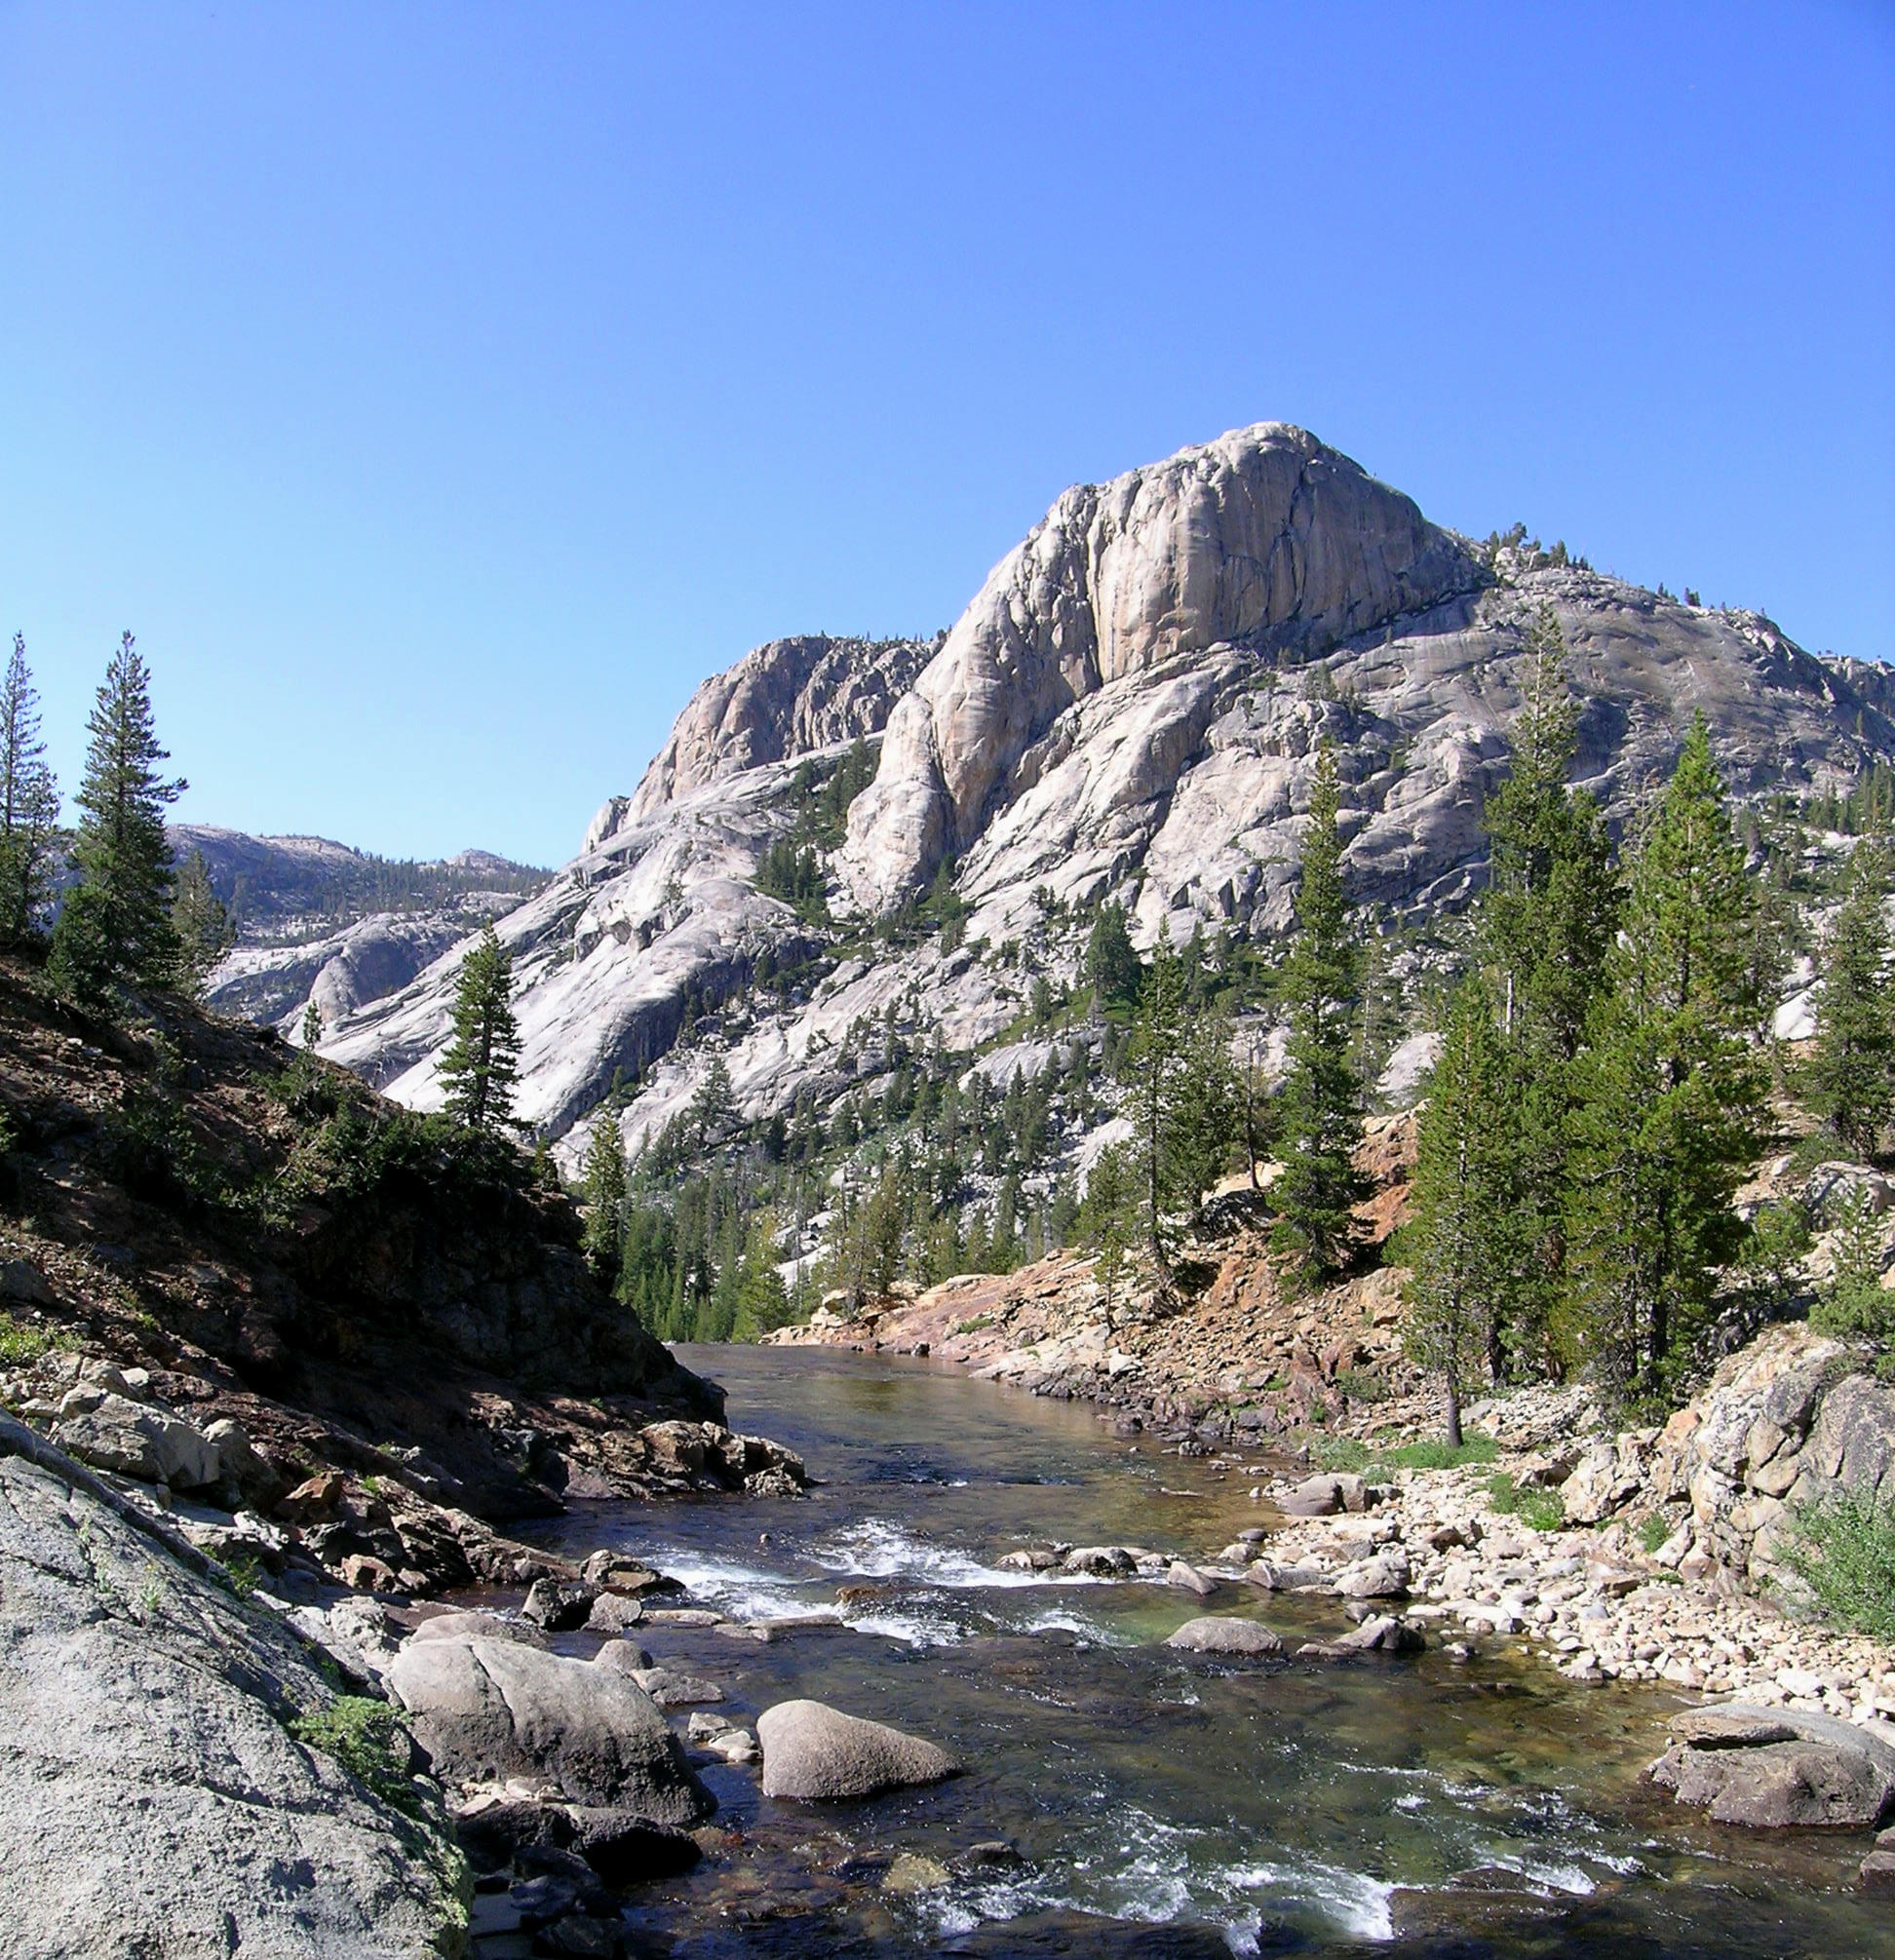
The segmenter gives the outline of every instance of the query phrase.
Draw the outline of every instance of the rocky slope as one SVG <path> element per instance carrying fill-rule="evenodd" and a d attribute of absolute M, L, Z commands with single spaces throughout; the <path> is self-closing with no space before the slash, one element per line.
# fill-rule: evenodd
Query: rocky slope
<path fill-rule="evenodd" d="M 547 874 L 483 851 L 469 850 L 445 861 L 423 863 L 380 859 L 322 837 L 259 837 L 218 826 L 179 824 L 167 831 L 177 862 L 201 854 L 213 888 L 230 910 L 237 943 L 210 979 L 207 998 L 221 1009 L 295 1031 L 306 1004 L 313 1001 L 328 1023 L 407 983 L 423 967 L 487 918 L 514 908 L 545 883 Z"/>
<path fill-rule="evenodd" d="M 517 962 L 524 1048 L 522 1113 L 574 1162 L 591 1113 L 618 1086 L 633 1148 L 679 1109 L 720 1054 L 746 1120 L 832 1098 L 887 1067 L 867 1028 L 893 1022 L 972 1060 L 1015 1026 L 1036 978 L 1075 980 L 1092 908 L 1109 897 L 1129 905 L 1138 942 L 1206 930 L 1267 945 L 1287 923 L 1315 748 L 1329 740 L 1339 753 L 1352 895 L 1386 922 L 1423 920 L 1466 899 L 1483 877 L 1478 814 L 1501 763 L 1527 627 L 1548 605 L 1566 634 L 1580 712 L 1581 774 L 1619 823 L 1666 769 L 1692 712 L 1708 714 L 1734 792 L 1748 798 L 1839 784 L 1895 748 L 1895 692 L 1880 668 L 1807 655 L 1761 615 L 1701 608 L 1645 592 L 1523 542 L 1480 547 L 1429 523 L 1409 500 L 1302 431 L 1266 423 L 1060 499 L 939 643 L 775 641 L 699 690 L 635 793 L 610 799 L 555 883 L 498 922 Z M 324 1051 L 421 1109 L 433 1105 L 459 945 L 398 987 L 336 1016 Z M 835 924 L 756 886 L 763 856 L 777 839 L 806 837 L 811 794 L 862 737 L 879 756 L 874 781 L 848 809 L 846 837 L 817 848 Z M 912 917 L 914 896 L 940 877 L 966 906 L 965 932 L 950 944 Z M 1051 1051 L 1028 1043 L 1011 1061 L 1033 1073 Z"/>
<path fill-rule="evenodd" d="M 32 967 L 8 960 L 0 971 L 0 1399 L 72 1454 L 145 1487 L 187 1494 L 207 1538 L 280 1572 L 411 1595 L 513 1575 L 525 1554 L 494 1528 L 587 1498 L 706 1488 L 795 1488 L 801 1467 L 770 1445 L 721 1430 L 719 1393 L 688 1373 L 587 1275 L 571 1207 L 535 1183 L 516 1151 L 417 1120 L 327 1064 L 294 1057 L 273 1035 L 162 1001 L 138 1029 L 98 1021 L 46 994 Z"/>

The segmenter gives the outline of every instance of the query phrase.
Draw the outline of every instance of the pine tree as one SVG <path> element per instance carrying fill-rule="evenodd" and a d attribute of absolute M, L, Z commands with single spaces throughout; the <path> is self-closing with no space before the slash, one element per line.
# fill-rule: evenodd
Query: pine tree
<path fill-rule="evenodd" d="M 608 1112 L 595 1124 L 588 1145 L 584 1172 L 584 1193 L 587 1210 L 583 1246 L 589 1265 L 608 1286 L 613 1280 L 619 1260 L 622 1210 L 627 1187 L 623 1137 L 615 1116 Z"/>
<path fill-rule="evenodd" d="M 1101 1010 L 1129 1006 L 1137 999 L 1141 978 L 1141 965 L 1130 939 L 1123 907 L 1109 901 L 1102 905 L 1089 935 L 1085 958 L 1085 975 Z"/>
<path fill-rule="evenodd" d="M 1887 863 L 1876 846 L 1864 841 L 1855 851 L 1848 895 L 1823 945 L 1823 988 L 1815 1052 L 1808 1069 L 1811 1106 L 1827 1119 L 1844 1148 L 1859 1157 L 1872 1155 L 1895 1098 L 1895 1001 L 1886 972 L 1890 942 L 1883 909 L 1888 881 Z"/>
<path fill-rule="evenodd" d="M 176 978 L 178 947 L 169 909 L 174 873 L 162 811 L 189 787 L 181 781 L 165 782 L 157 766 L 170 758 L 156 739 L 147 670 L 129 632 L 109 664 L 89 722 L 90 743 L 78 798 L 79 821 L 73 855 L 80 880 L 65 902 L 55 930 L 52 964 L 57 981 L 84 997 L 98 998 L 116 981 L 167 986 Z"/>
<path fill-rule="evenodd" d="M 1294 1257 L 1296 1278 L 1314 1286 L 1340 1269 L 1350 1255 L 1354 1239 L 1353 1210 L 1367 1188 L 1353 1167 L 1353 1154 L 1361 1138 L 1360 1087 L 1350 1064 L 1361 955 L 1350 936 L 1337 821 L 1339 796 L 1334 753 L 1326 745 L 1320 753 L 1310 802 L 1296 906 L 1297 933 L 1282 976 L 1283 995 L 1290 1008 L 1289 1068 L 1279 1099 L 1284 1172 L 1273 1191 L 1281 1212 L 1276 1237 Z"/>
<path fill-rule="evenodd" d="M 700 1153 L 719 1139 L 736 1117 L 736 1104 L 728 1066 L 721 1055 L 713 1055 L 704 1078 L 690 1104 L 690 1119 Z"/>
<path fill-rule="evenodd" d="M 1528 635 L 1521 708 L 1510 733 L 1511 761 L 1507 780 L 1489 801 L 1484 817 L 1490 843 L 1490 881 L 1480 909 L 1479 958 L 1490 980 L 1505 1057 L 1488 1119 L 1507 1134 L 1511 1183 L 1503 1201 L 1518 1229 L 1520 1253 L 1486 1322 L 1487 1367 L 1497 1383 L 1512 1365 L 1540 1364 L 1564 1289 L 1567 1134 L 1573 1093 L 1571 1066 L 1583 1041 L 1587 1015 L 1603 986 L 1621 903 L 1608 832 L 1595 802 L 1568 783 L 1576 749 L 1576 710 L 1565 675 L 1565 639 L 1552 609 L 1543 606 Z"/>
<path fill-rule="evenodd" d="M 1494 1120 L 1503 1095 L 1508 1059 L 1486 981 L 1478 975 L 1461 981 L 1452 998 L 1444 1039 L 1419 1121 L 1416 1164 L 1412 1186 L 1413 1271 L 1406 1292 L 1412 1308 L 1405 1338 L 1412 1358 L 1443 1383 L 1445 1438 L 1453 1448 L 1461 1445 L 1460 1397 L 1463 1381 L 1473 1366 L 1489 1359 L 1493 1325 L 1504 1310 L 1520 1250 L 1512 1195 L 1513 1170 L 1504 1131 Z"/>
<path fill-rule="evenodd" d="M 0 944 L 23 942 L 38 933 L 50 900 L 54 834 L 59 804 L 55 775 L 45 761 L 38 698 L 25 661 L 23 634 L 16 634 L 11 657 L 0 690 Z"/>
<path fill-rule="evenodd" d="M 476 1131 L 496 1133 L 512 1126 L 520 1045 L 517 1021 L 511 1005 L 512 980 L 511 958 L 489 924 L 461 963 L 452 1017 L 453 1035 L 439 1066 L 448 1114 Z"/>
<path fill-rule="evenodd" d="M 1575 1077 L 1578 1093 L 1571 1126 L 1568 1252 L 1575 1353 L 1612 1393 L 1659 1395 L 1689 1357 L 1689 1343 L 1710 1311 L 1719 1270 L 1741 1249 L 1745 1229 L 1732 1207 L 1735 1191 L 1755 1152 L 1764 1079 L 1748 1036 L 1757 1020 L 1756 978 L 1747 943 L 1754 903 L 1701 714 L 1633 862 L 1620 942 L 1610 957 L 1612 990 L 1595 1005 Z"/>
<path fill-rule="evenodd" d="M 227 910 L 212 889 L 208 867 L 201 851 L 194 850 L 176 874 L 176 884 L 171 916 L 178 946 L 178 982 L 182 991 L 199 998 L 210 974 L 233 942 Z"/>

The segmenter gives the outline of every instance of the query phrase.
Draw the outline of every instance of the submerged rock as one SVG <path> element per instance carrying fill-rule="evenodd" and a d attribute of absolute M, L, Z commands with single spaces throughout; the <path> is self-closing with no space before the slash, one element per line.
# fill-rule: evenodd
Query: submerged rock
<path fill-rule="evenodd" d="M 848 1715 L 821 1703 L 804 1699 L 776 1704 L 761 1714 L 755 1727 L 763 1754 L 762 1789 L 765 1795 L 810 1800 L 867 1796 L 890 1788 L 933 1783 L 960 1772 L 959 1762 L 937 1745 L 877 1722 Z"/>

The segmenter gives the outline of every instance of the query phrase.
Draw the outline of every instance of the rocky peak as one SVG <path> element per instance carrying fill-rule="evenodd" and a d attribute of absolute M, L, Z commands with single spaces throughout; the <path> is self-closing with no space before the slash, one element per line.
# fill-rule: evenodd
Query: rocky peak
<path fill-rule="evenodd" d="M 840 877 L 858 905 L 880 911 L 979 836 L 1023 758 L 1067 709 L 1112 683 L 1158 672 L 1222 644 L 1330 645 L 1480 586 L 1483 572 L 1458 540 L 1426 521 L 1413 503 L 1301 429 L 1266 422 L 1098 485 L 1071 488 L 995 570 L 889 720 L 877 781 L 853 806 Z"/>
<path fill-rule="evenodd" d="M 737 773 L 881 731 L 894 702 L 908 690 L 935 644 L 903 639 L 873 640 L 816 634 L 778 639 L 755 648 L 725 673 L 709 678 L 697 688 L 631 798 L 613 798 L 588 831 L 587 849 L 594 848 L 629 821 L 643 819 L 693 789 Z"/>

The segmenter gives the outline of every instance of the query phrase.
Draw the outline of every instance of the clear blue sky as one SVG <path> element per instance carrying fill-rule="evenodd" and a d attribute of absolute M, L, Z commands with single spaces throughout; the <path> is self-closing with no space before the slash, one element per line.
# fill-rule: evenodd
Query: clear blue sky
<path fill-rule="evenodd" d="M 1628 576 L 1765 608 L 1804 644 L 1883 659 L 1895 646 L 1895 7 L 1860 0 L 1774 7 L 1051 6 L 689 7 L 0 4 L 0 629 L 25 631 L 63 783 L 75 782 L 90 693 L 121 628 L 137 632 L 191 818 L 426 855 L 477 844 L 555 863 L 606 793 L 631 788 L 695 681 L 764 638 L 799 630 L 926 632 L 947 624 L 1057 492 L 1259 418 L 1301 422 L 1468 532 L 1520 520 Z"/>

